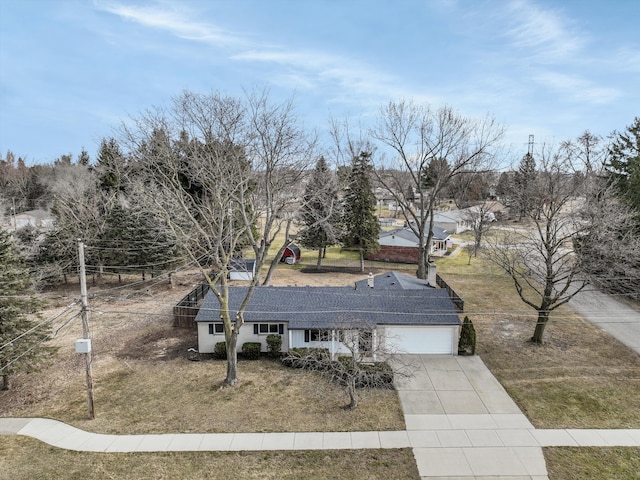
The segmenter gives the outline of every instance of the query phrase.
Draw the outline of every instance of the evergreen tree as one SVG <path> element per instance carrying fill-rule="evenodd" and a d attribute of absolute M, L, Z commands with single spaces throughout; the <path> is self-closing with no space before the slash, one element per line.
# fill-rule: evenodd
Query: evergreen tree
<path fill-rule="evenodd" d="M 23 260 L 19 255 L 8 232 L 0 229 L 0 375 L 2 379 L 2 385 L 0 389 L 5 390 L 9 388 L 9 376 L 20 371 L 30 371 L 37 367 L 43 356 L 52 350 L 41 345 L 47 338 L 51 329 L 45 325 L 39 326 L 39 321 L 35 313 L 39 304 L 33 293 L 29 276 Z"/>
<path fill-rule="evenodd" d="M 632 125 L 628 126 L 624 133 L 615 133 L 613 141 L 609 149 L 609 160 L 606 166 L 610 176 L 615 183 L 622 197 L 636 210 L 640 211 L 640 117 L 636 117 Z"/>
<path fill-rule="evenodd" d="M 376 214 L 376 199 L 372 189 L 370 176 L 372 172 L 371 159 L 371 153 L 361 152 L 359 156 L 353 158 L 348 185 L 344 200 L 343 227 L 344 231 L 342 242 L 345 248 L 351 248 L 359 251 L 361 272 L 364 272 L 364 257 L 366 253 L 375 252 L 380 248 L 378 242 L 380 227 Z"/>
<path fill-rule="evenodd" d="M 463 321 L 459 340 L 458 347 L 459 354 L 468 354 L 475 355 L 476 347 L 476 332 L 472 322 L 466 315 Z"/>
<path fill-rule="evenodd" d="M 121 202 L 116 202 L 106 218 L 105 232 L 100 243 L 104 248 L 103 259 L 105 263 L 105 269 L 110 273 L 124 274 L 141 273 L 144 280 L 146 272 L 153 274 L 172 269 L 172 265 L 179 261 L 176 243 L 169 234 L 168 228 L 164 228 L 161 219 L 155 216 L 141 204 L 132 199 L 133 204 L 126 206 Z"/>
<path fill-rule="evenodd" d="M 301 215 L 301 219 L 304 226 L 298 236 L 298 242 L 305 247 L 318 250 L 317 266 L 320 266 L 327 246 L 338 243 L 340 224 L 340 214 L 338 206 L 338 191 L 334 177 L 324 157 L 320 157 L 316 165 L 310 180 L 305 190 Z"/>
<path fill-rule="evenodd" d="M 98 154 L 96 168 L 98 176 L 98 181 L 100 189 L 106 191 L 120 191 L 124 190 L 124 182 L 126 178 L 126 162 L 118 143 L 114 138 L 103 138 L 101 142 Z"/>
<path fill-rule="evenodd" d="M 536 192 L 535 183 L 536 185 L 536 163 L 533 155 L 527 153 L 520 162 L 518 170 L 514 173 L 514 202 L 520 220 L 524 216 L 528 216 L 534 213 L 533 211 L 536 204 L 535 196 Z"/>

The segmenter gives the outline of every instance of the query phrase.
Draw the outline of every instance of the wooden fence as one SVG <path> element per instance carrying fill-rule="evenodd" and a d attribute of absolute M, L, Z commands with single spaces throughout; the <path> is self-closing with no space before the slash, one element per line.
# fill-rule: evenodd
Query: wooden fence
<path fill-rule="evenodd" d="M 194 320 L 199 310 L 200 304 L 202 300 L 205 296 L 209 289 L 209 285 L 207 283 L 203 283 L 195 288 L 179 301 L 180 302 L 173 307 L 173 326 L 180 327 L 195 328 Z"/>
<path fill-rule="evenodd" d="M 441 288 L 446 289 L 457 311 L 461 314 L 464 310 L 464 300 L 460 297 L 456 293 L 439 274 L 436 274 L 436 282 L 437 286 Z"/>

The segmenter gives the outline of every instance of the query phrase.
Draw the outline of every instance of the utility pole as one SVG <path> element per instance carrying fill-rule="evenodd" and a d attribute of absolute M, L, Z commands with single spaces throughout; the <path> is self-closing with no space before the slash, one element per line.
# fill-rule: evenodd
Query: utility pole
<path fill-rule="evenodd" d="M 11 209 L 13 218 L 13 222 L 14 230 L 15 232 L 17 229 L 16 210 L 15 201 L 15 197 L 12 197 L 12 205 Z"/>
<path fill-rule="evenodd" d="M 82 241 L 78 239 L 79 262 L 80 272 L 80 283 L 82 308 L 81 313 L 83 332 L 83 343 L 86 347 L 84 352 L 85 358 L 88 411 L 88 419 L 95 419 L 93 395 L 92 366 L 92 359 L 90 335 L 88 323 L 89 306 L 88 306 L 86 276 L 84 253 L 84 246 Z M 76 351 L 78 351 L 78 342 L 76 342 Z"/>

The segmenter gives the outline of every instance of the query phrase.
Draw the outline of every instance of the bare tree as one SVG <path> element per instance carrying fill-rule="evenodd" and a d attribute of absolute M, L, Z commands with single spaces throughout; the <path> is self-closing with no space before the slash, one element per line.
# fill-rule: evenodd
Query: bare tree
<path fill-rule="evenodd" d="M 464 215 L 464 219 L 471 227 L 474 239 L 470 255 L 476 256 L 482 245 L 482 238 L 488 233 L 492 226 L 497 220 L 492 210 L 492 209 L 496 204 L 496 202 L 490 200 L 486 200 L 480 204 L 468 208 Z"/>
<path fill-rule="evenodd" d="M 349 397 L 349 409 L 357 408 L 359 399 L 358 388 L 392 388 L 393 381 L 412 376 L 410 366 L 404 362 L 395 347 L 394 339 L 384 335 L 383 331 L 368 323 L 355 321 L 338 321 L 329 329 L 310 331 L 318 337 L 311 340 L 321 343 L 324 347 L 292 349 L 283 357 L 283 364 L 318 372 L 329 380 L 343 386 Z"/>
<path fill-rule="evenodd" d="M 257 263 L 257 268 L 266 263 L 270 247 L 281 232 L 285 228 L 285 239 L 275 256 L 271 259 L 263 284 L 267 285 L 285 249 L 290 243 L 289 230 L 303 203 L 304 181 L 310 174 L 316 158 L 316 135 L 309 135 L 301 126 L 294 109 L 293 100 L 288 100 L 280 104 L 274 104 L 269 99 L 268 90 L 247 94 L 249 128 L 248 133 L 248 155 L 252 159 L 256 185 L 255 192 L 248 199 L 251 203 L 251 209 L 259 214 L 262 227 L 256 236 L 251 228 L 246 229 Z M 252 221 L 247 218 L 245 222 Z"/>
<path fill-rule="evenodd" d="M 494 156 L 494 151 L 503 135 L 503 129 L 491 116 L 478 120 L 462 116 L 447 106 L 435 109 L 427 105 L 419 105 L 406 101 L 390 102 L 382 110 L 379 123 L 372 136 L 392 151 L 396 158 L 379 163 L 376 171 L 378 180 L 395 199 L 401 210 L 407 224 L 421 241 L 418 263 L 418 277 L 424 279 L 427 275 L 428 254 L 433 235 L 434 212 L 439 199 L 454 177 L 488 168 Z M 413 202 L 405 195 L 408 190 L 407 179 L 418 197 Z"/>
<path fill-rule="evenodd" d="M 552 311 L 565 304 L 588 284 L 588 279 L 582 275 L 582 269 L 574 254 L 574 243 L 585 231 L 586 225 L 581 221 L 580 212 L 584 205 L 584 199 L 578 196 L 583 186 L 584 176 L 576 176 L 577 160 L 566 150 L 543 146 L 539 158 L 536 187 L 532 195 L 532 210 L 529 214 L 534 226 L 529 229 L 503 229 L 487 245 L 486 255 L 509 275 L 521 300 L 537 311 L 537 320 L 531 342 L 542 343 L 543 334 Z"/>
<path fill-rule="evenodd" d="M 260 282 L 260 270 L 267 260 L 268 249 L 288 214 L 287 209 L 294 201 L 295 189 L 312 157 L 307 154 L 312 145 L 297 125 L 291 101 L 277 106 L 270 102 L 266 93 L 248 96 L 245 100 L 213 93 L 205 95 L 186 92 L 175 98 L 170 110 L 156 109 L 144 113 L 123 127 L 123 135 L 145 183 L 151 186 L 139 193 L 152 195 L 155 211 L 171 229 L 178 243 L 200 270 L 219 302 L 227 349 L 227 385 L 237 384 L 237 343 L 239 331 L 244 323 L 243 313 L 255 287 Z M 256 274 L 238 311 L 232 319 L 229 309 L 228 267 L 233 258 L 242 254 L 245 249 L 250 249 L 256 260 Z"/>
<path fill-rule="evenodd" d="M 605 176 L 590 184 L 591 190 L 587 192 L 586 203 L 582 213 L 582 220 L 585 225 L 584 234 L 576 239 L 576 254 L 582 270 L 592 284 L 606 292 L 623 296 L 636 301 L 640 300 L 640 220 L 636 211 L 619 197 L 617 186 L 611 185 Z"/>

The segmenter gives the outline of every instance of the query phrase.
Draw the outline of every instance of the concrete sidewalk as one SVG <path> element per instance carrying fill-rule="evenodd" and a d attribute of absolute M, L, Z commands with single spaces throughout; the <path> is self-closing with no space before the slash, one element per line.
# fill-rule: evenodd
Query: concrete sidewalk
<path fill-rule="evenodd" d="M 548 478 L 541 446 L 640 446 L 640 430 L 587 430 L 569 429 L 535 430 L 486 367 L 479 357 L 464 357 L 416 355 L 403 357 L 410 363 L 416 375 L 396 386 L 405 416 L 406 430 L 400 431 L 185 434 L 110 435 L 87 432 L 54 420 L 39 418 L 0 418 L 0 434 L 13 434 L 29 436 L 60 448 L 81 451 L 106 452 L 205 451 L 237 451 L 412 448 L 421 478 L 435 479 L 490 479 L 500 478 L 540 480 Z"/>

